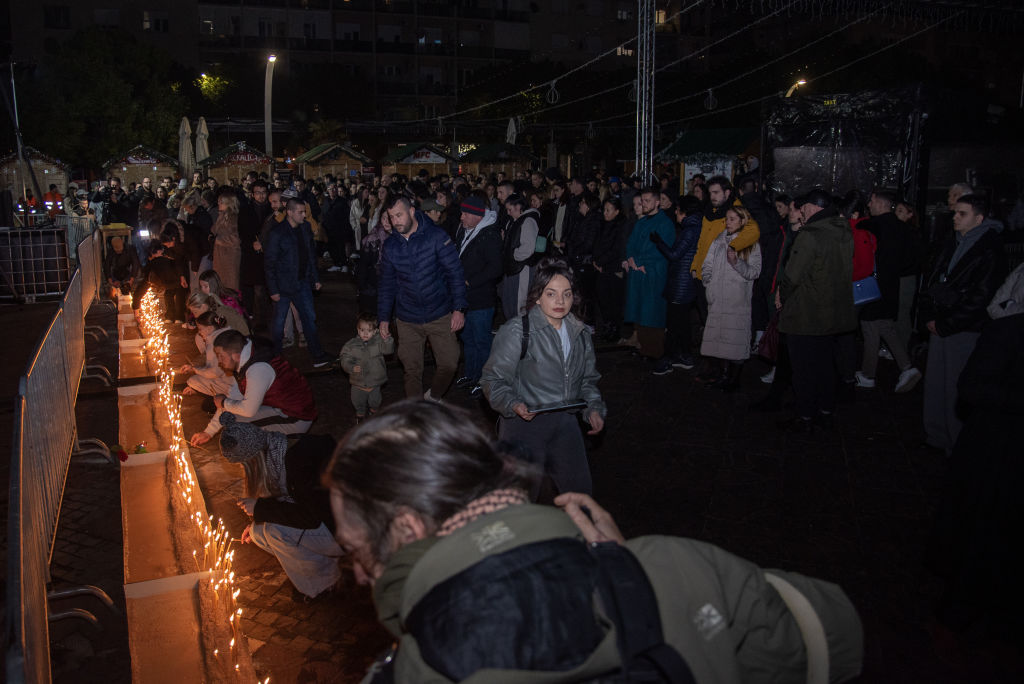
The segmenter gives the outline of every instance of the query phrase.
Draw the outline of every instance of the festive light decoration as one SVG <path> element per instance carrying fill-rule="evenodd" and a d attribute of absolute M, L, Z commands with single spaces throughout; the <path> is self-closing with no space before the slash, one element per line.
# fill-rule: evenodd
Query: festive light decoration
<path fill-rule="evenodd" d="M 202 495 L 192 469 L 181 418 L 182 395 L 174 392 L 175 371 L 170 367 L 170 340 L 160 303 L 150 289 L 142 299 L 138 319 L 140 329 L 147 340 L 140 351 L 143 361 L 157 378 L 159 401 L 165 410 L 171 431 L 168 464 L 168 482 L 172 484 L 171 496 L 179 498 L 181 506 L 189 513 L 188 518 L 195 528 L 198 540 L 203 543 L 201 564 L 198 548 L 192 550 L 192 558 L 198 572 L 206 574 L 202 581 L 212 590 L 215 609 L 213 617 L 217 619 L 227 615 L 227 628 L 231 635 L 227 648 L 233 664 L 232 681 L 241 681 L 242 670 L 238 661 L 240 629 L 242 610 L 236 603 L 241 590 L 234 587 L 235 575 L 232 567 L 235 552 L 230 546 L 236 541 L 226 528 L 223 519 L 204 514 L 206 509 L 200 507 Z M 212 656 L 217 660 L 221 651 L 219 647 L 212 650 Z M 267 676 L 263 684 L 270 682 Z"/>

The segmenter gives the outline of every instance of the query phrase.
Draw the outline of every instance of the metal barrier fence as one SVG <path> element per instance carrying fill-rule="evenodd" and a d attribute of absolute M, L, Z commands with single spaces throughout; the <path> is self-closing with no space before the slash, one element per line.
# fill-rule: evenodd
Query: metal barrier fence
<path fill-rule="evenodd" d="M 65 230 L 67 237 L 67 244 L 72 245 L 78 245 L 87 237 L 93 233 L 97 226 L 95 220 L 90 217 L 82 217 L 62 215 L 58 215 L 54 219 L 56 226 Z"/>
<path fill-rule="evenodd" d="M 70 458 L 78 445 L 75 407 L 79 385 L 85 368 L 84 320 L 102 278 L 97 257 L 100 235 L 97 231 L 79 243 L 79 265 L 63 295 L 61 304 L 26 367 L 16 400 L 13 445 L 11 457 L 6 602 L 6 676 L 8 682 L 49 682 L 51 678 L 49 648 L 47 585 L 50 579 L 49 566 Z"/>
<path fill-rule="evenodd" d="M 0 296 L 30 299 L 40 296 L 59 295 L 66 289 L 71 273 L 71 262 L 66 232 L 63 228 L 48 227 L 22 230 L 6 229 L 0 230 L 0 268 L 7 276 L 0 284 Z"/>

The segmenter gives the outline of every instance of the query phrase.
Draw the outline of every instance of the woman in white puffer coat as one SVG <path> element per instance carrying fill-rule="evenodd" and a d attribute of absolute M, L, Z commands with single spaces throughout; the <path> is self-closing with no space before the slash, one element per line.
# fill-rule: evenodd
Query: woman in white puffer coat
<path fill-rule="evenodd" d="M 708 304 L 708 314 L 700 352 L 713 363 L 717 361 L 721 372 L 710 377 L 718 377 L 711 384 L 727 391 L 738 389 L 743 362 L 750 356 L 751 320 L 751 307 L 753 284 L 761 271 L 761 254 L 758 242 L 737 253 L 729 243 L 752 219 L 751 214 L 743 207 L 736 206 L 728 209 L 725 216 L 726 228 L 715 238 L 703 263 L 702 273 Z"/>

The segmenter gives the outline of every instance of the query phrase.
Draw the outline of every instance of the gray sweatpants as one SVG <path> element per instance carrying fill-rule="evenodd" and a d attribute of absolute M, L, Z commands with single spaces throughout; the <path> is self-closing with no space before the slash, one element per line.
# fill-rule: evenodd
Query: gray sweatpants
<path fill-rule="evenodd" d="M 962 332 L 943 337 L 931 333 L 929 340 L 927 367 L 924 379 L 924 397 L 923 420 L 927 444 L 951 454 L 962 426 L 956 412 L 958 379 L 980 336 L 977 332 Z"/>
<path fill-rule="evenodd" d="M 351 387 L 351 400 L 357 416 L 361 417 L 365 416 L 368 412 L 372 412 L 379 408 L 382 402 L 381 388 L 379 386 L 370 388 L 365 388 L 353 385 Z"/>

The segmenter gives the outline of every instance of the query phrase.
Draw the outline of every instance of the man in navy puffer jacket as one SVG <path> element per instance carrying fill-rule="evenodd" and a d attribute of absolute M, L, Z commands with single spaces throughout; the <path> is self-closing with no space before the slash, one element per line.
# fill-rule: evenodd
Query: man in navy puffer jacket
<path fill-rule="evenodd" d="M 390 335 L 390 320 L 394 315 L 398 337 L 398 355 L 404 367 L 406 396 L 439 400 L 447 390 L 456 372 L 460 354 L 456 333 L 464 327 L 467 304 L 465 276 L 458 252 L 448 234 L 415 208 L 407 197 L 397 196 L 385 207 L 393 227 L 392 235 L 384 242 L 381 254 L 378 293 L 378 317 L 381 337 L 385 339 Z M 436 370 L 430 389 L 423 395 L 422 384 L 424 342 L 429 339 L 436 362 Z"/>

